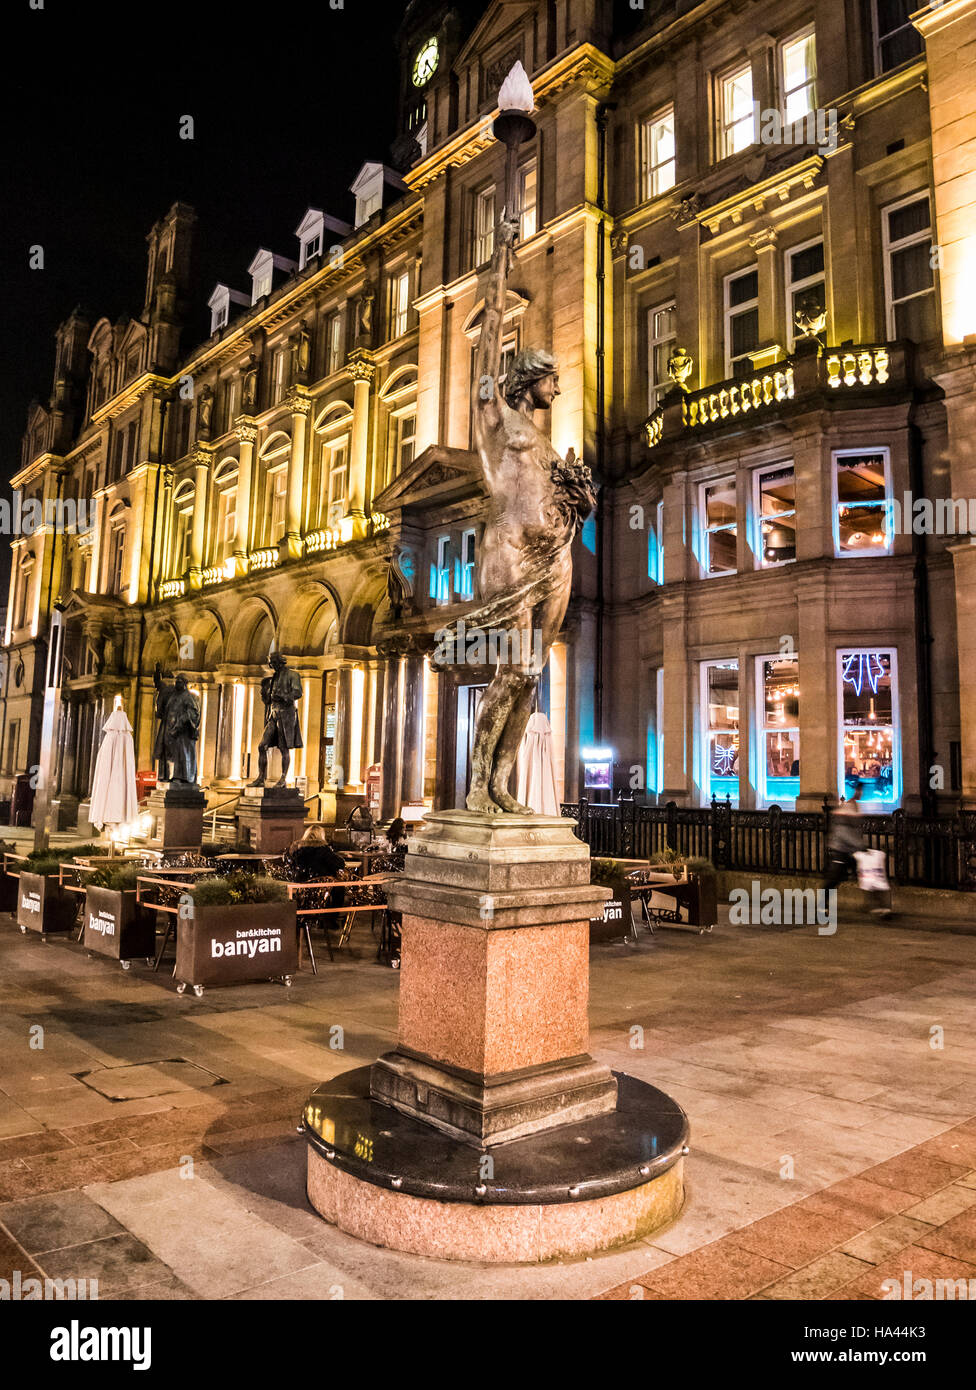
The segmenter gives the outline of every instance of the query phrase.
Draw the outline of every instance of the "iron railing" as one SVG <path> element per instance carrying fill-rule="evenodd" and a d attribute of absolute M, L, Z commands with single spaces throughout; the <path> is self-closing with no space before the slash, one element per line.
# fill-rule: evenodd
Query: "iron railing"
<path fill-rule="evenodd" d="M 801 875 L 824 872 L 830 812 L 827 802 L 820 812 L 787 812 L 775 806 L 765 811 L 735 809 L 727 799 L 704 808 L 647 805 L 625 797 L 614 803 L 593 803 L 584 798 L 579 803 L 562 803 L 561 814 L 577 821 L 577 833 L 590 847 L 593 856 L 650 860 L 667 847 L 684 855 L 710 859 L 720 869 Z M 890 815 L 862 815 L 860 822 L 865 846 L 885 851 L 891 882 L 976 892 L 976 812 L 962 812 L 950 817 L 923 817 L 898 809 Z"/>

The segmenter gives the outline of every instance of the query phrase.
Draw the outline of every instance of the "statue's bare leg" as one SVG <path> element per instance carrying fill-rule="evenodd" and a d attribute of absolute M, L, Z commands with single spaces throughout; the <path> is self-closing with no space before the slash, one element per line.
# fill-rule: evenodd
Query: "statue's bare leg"
<path fill-rule="evenodd" d="M 496 671 L 482 698 L 478 713 L 472 759 L 472 779 L 466 802 L 467 810 L 482 814 L 499 814 L 503 809 L 493 798 L 490 787 L 497 743 L 508 721 L 517 692 L 511 678 L 511 671 Z"/>
<path fill-rule="evenodd" d="M 280 750 L 281 754 L 282 768 L 281 776 L 275 786 L 279 788 L 285 787 L 287 775 L 290 765 L 290 752 L 286 747 Z"/>
<path fill-rule="evenodd" d="M 253 787 L 259 787 L 264 786 L 267 774 L 267 746 L 262 739 L 258 747 L 258 777 L 250 785 Z"/>
<path fill-rule="evenodd" d="M 526 673 L 519 673 L 520 682 L 510 714 L 496 748 L 495 765 L 490 781 L 490 791 L 495 802 L 506 812 L 518 814 L 532 814 L 532 809 L 519 802 L 509 791 L 509 782 L 531 711 L 532 700 L 538 683 L 538 676 Z"/>

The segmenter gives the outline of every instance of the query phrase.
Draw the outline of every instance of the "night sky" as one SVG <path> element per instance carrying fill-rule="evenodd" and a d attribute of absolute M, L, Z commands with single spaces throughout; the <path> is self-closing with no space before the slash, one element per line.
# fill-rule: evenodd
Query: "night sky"
<path fill-rule="evenodd" d="M 27 406 L 34 395 L 46 404 L 52 385 L 55 328 L 79 302 L 96 318 L 138 315 L 142 308 L 147 232 L 177 198 L 193 205 L 198 213 L 196 314 L 183 341 L 188 349 L 210 332 L 206 300 L 218 279 L 249 291 L 248 263 L 261 245 L 297 260 L 295 229 L 309 205 L 352 221 L 353 201 L 347 189 L 365 160 L 388 160 L 395 129 L 398 70 L 394 35 L 405 11 L 405 0 L 344 0 L 343 10 L 332 10 L 328 2 L 237 7 L 222 0 L 156 6 L 137 0 L 45 0 L 43 10 L 30 10 L 30 0 L 6 0 L 2 24 L 9 112 L 3 164 L 4 191 L 2 224 L 4 287 L 0 360 L 2 479 L 17 471 Z M 29 246 L 44 247 L 45 269 L 28 269 Z M 179 139 L 180 116 L 194 116 L 195 140 Z M 0 538 L 3 570 L 10 561 L 6 538 Z"/>

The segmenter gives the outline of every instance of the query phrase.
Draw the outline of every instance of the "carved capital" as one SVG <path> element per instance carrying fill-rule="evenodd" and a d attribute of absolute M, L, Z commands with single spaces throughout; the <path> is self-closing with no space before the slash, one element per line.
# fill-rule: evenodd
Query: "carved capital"
<path fill-rule="evenodd" d="M 675 207 L 671 209 L 669 214 L 679 227 L 695 223 L 703 206 L 704 200 L 701 194 L 696 192 L 689 197 L 684 199 Z"/>
<path fill-rule="evenodd" d="M 305 388 L 299 385 L 293 385 L 286 394 L 285 401 L 290 411 L 294 414 L 307 416 L 311 408 L 311 400 Z"/>
<path fill-rule="evenodd" d="M 372 382 L 376 371 L 376 367 L 371 355 L 367 350 L 359 349 L 351 354 L 345 368 L 354 382 L 361 381 Z"/>
<path fill-rule="evenodd" d="M 258 432 L 256 424 L 249 417 L 241 416 L 236 419 L 234 423 L 234 431 L 239 442 L 255 444 Z"/>
<path fill-rule="evenodd" d="M 757 253 L 766 249 L 774 249 L 778 239 L 778 234 L 774 228 L 768 226 L 760 228 L 748 237 L 750 248 Z"/>

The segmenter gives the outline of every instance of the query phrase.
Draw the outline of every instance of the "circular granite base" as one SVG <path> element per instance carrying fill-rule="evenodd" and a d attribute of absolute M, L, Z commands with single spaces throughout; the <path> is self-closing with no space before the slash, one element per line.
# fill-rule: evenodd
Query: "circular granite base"
<path fill-rule="evenodd" d="M 687 1118 L 675 1102 L 655 1088 L 618 1073 L 618 1106 L 612 1113 L 481 1151 L 370 1099 L 368 1066 L 344 1074 L 316 1089 L 305 1108 L 304 1129 L 308 1143 L 308 1198 L 322 1217 L 346 1232 L 378 1246 L 434 1258 L 495 1263 L 527 1263 L 593 1253 L 642 1238 L 673 1221 L 683 1200 L 682 1159 L 688 1135 Z"/>

